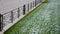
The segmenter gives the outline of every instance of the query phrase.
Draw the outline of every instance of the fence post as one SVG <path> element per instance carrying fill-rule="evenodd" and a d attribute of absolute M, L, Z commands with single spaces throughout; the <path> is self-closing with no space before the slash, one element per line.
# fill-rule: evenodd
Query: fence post
<path fill-rule="evenodd" d="M 36 5 L 36 0 L 35 1 L 35 7 Z"/>
<path fill-rule="evenodd" d="M 11 11 L 11 21 L 13 24 L 13 11 Z"/>
<path fill-rule="evenodd" d="M 26 8 L 24 4 L 23 7 L 23 15 L 25 15 Z"/>
<path fill-rule="evenodd" d="M 33 2 L 33 9 L 34 7 L 34 0 Z"/>
<path fill-rule="evenodd" d="M 3 27 L 3 15 L 0 14 L 0 31 L 2 31 Z"/>
<path fill-rule="evenodd" d="M 20 10 L 19 7 L 17 13 L 18 11 L 18 19 L 20 16 Z"/>

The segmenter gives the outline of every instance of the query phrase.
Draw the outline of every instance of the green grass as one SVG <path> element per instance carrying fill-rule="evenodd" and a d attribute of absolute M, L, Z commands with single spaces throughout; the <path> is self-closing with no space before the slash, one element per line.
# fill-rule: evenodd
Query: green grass
<path fill-rule="evenodd" d="M 22 19 L 20 20 L 14 25 L 9 29 L 3 33 L 6 34 L 60 34 L 60 3 L 59 5 L 60 1 L 60 0 L 47 0 L 50 2 L 44 3 L 39 6 L 26 16 Z"/>

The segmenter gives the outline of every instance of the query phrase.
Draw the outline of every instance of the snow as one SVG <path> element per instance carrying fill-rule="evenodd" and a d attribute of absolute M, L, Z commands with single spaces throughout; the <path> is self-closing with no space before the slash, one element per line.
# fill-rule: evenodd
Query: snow
<path fill-rule="evenodd" d="M 35 0 L 30 0 L 32 1 L 28 0 L 0 0 L 0 14 L 3 14 L 11 11 L 12 10 L 17 9 L 15 8 L 21 7 L 25 4 L 27 4 Z"/>

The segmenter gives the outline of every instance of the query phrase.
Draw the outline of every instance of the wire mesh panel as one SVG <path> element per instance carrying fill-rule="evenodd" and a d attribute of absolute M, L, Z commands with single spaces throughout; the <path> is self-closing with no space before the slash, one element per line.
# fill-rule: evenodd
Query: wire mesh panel
<path fill-rule="evenodd" d="M 32 1 L 30 4 L 30 9 L 32 9 Z"/>
<path fill-rule="evenodd" d="M 3 16 L 3 26 L 5 26 L 10 23 L 11 23 L 11 12 L 8 13 L 4 15 Z"/>
<path fill-rule="evenodd" d="M 38 0 L 36 0 L 36 6 L 38 4 Z"/>
<path fill-rule="evenodd" d="M 20 16 L 24 15 L 23 14 L 23 7 L 20 7 Z"/>
<path fill-rule="evenodd" d="M 40 1 L 42 0 L 38 0 L 38 3 L 42 2 Z"/>
<path fill-rule="evenodd" d="M 32 7 L 33 9 L 33 2 L 31 2 Z"/>
<path fill-rule="evenodd" d="M 27 11 L 29 11 L 29 3 L 28 6 L 26 7 L 28 7 Z"/>
<path fill-rule="evenodd" d="M 18 11 L 18 19 L 20 16 L 20 9 L 19 7 L 17 13 Z"/>
<path fill-rule="evenodd" d="M 35 0 L 27 4 L 25 4 L 23 5 L 18 8 L 12 10 L 3 14 L 2 16 L 0 13 L 0 32 L 3 28 L 4 27 L 9 24 L 12 23 L 14 22 L 12 21 L 14 21 L 21 16 L 24 16 L 26 12 L 30 10 L 35 7 L 37 6 L 35 5 L 37 5 L 43 0 Z"/>
<path fill-rule="evenodd" d="M 39 4 L 39 0 L 37 0 L 37 4 Z"/>
<path fill-rule="evenodd" d="M 38 0 L 38 3 L 40 3 L 40 0 Z"/>
<path fill-rule="evenodd" d="M 41 2 L 41 0 L 38 1 Z"/>
<path fill-rule="evenodd" d="M 11 11 L 11 23 L 13 23 L 13 11 Z"/>
<path fill-rule="evenodd" d="M 31 4 L 29 2 L 29 10 L 31 10 L 31 6 L 30 8 Z"/>
<path fill-rule="evenodd" d="M 34 8 L 35 6 L 35 1 L 33 2 L 34 4 Z"/>
<path fill-rule="evenodd" d="M 36 0 L 35 1 L 35 7 L 37 3 Z"/>
<path fill-rule="evenodd" d="M 18 17 L 18 9 L 15 9 L 13 12 L 13 21 L 15 21 Z"/>
<path fill-rule="evenodd" d="M 26 14 L 28 10 L 28 4 L 25 4 L 26 8 Z"/>

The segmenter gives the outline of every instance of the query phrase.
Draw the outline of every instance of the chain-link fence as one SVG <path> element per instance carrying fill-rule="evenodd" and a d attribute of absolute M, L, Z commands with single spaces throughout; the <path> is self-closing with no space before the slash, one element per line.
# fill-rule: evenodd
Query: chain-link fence
<path fill-rule="evenodd" d="M 25 4 L 22 6 L 18 8 L 14 9 L 9 12 L 7 12 L 2 15 L 0 13 L 0 30 L 1 32 L 3 28 L 7 25 L 11 23 L 13 23 L 13 21 L 14 21 L 18 18 L 20 18 L 20 16 L 25 15 L 26 11 L 28 11 L 35 7 L 37 6 L 35 5 L 37 5 L 42 1 L 40 0 L 36 0 L 34 1 L 30 2 L 32 3 Z"/>

